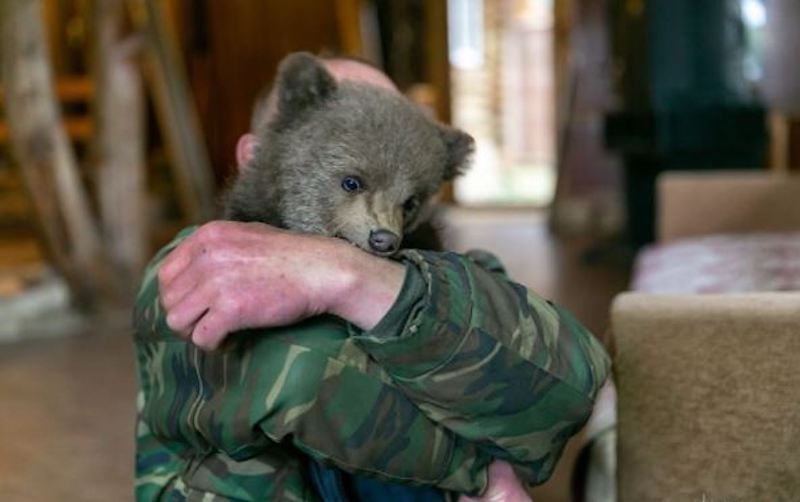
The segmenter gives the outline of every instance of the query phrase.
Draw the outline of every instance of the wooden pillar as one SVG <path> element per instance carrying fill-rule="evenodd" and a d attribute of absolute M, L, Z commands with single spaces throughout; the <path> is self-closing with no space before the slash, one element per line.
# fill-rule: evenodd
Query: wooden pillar
<path fill-rule="evenodd" d="M 196 223 L 207 221 L 215 215 L 215 188 L 212 168 L 202 135 L 198 115 L 192 99 L 185 67 L 178 48 L 176 32 L 167 20 L 161 0 L 128 0 L 134 23 L 143 31 L 145 42 L 144 75 L 153 96 L 160 127 L 164 134 L 170 155 L 181 204 L 190 221 Z"/>
<path fill-rule="evenodd" d="M 338 29 L 341 42 L 341 47 L 344 53 L 349 55 L 361 57 L 365 57 L 361 29 L 361 21 L 360 17 L 363 6 L 361 0 L 336 0 L 335 5 Z"/>
<path fill-rule="evenodd" d="M 426 81 L 432 91 L 436 118 L 445 123 L 451 123 L 450 66 L 449 62 L 447 0 L 427 0 L 424 5 L 425 9 L 424 31 L 425 35 L 425 49 L 426 59 L 424 63 Z M 455 197 L 453 183 L 448 181 L 442 188 L 439 195 L 442 201 L 448 203 L 455 203 Z"/>
<path fill-rule="evenodd" d="M 96 129 L 93 147 L 93 159 L 96 164 L 98 194 L 102 229 L 110 260 L 127 286 L 131 287 L 143 268 L 147 250 L 147 228 L 145 198 L 145 163 L 144 100 L 140 71 L 133 58 L 140 47 L 136 39 L 123 39 L 122 28 L 125 10 L 124 0 L 93 0 L 93 71 L 96 83 L 93 107 Z"/>
<path fill-rule="evenodd" d="M 450 123 L 451 117 L 450 86 L 450 70 L 448 48 L 447 7 L 447 0 L 427 0 L 425 4 L 425 52 L 426 56 L 425 67 L 426 81 L 433 86 L 437 94 L 436 115 L 443 122 Z"/>
<path fill-rule="evenodd" d="M 13 154 L 32 199 L 47 250 L 56 265 L 63 272 L 73 288 L 77 300 L 90 301 L 100 280 L 96 271 L 101 259 L 100 238 L 90 211 L 88 198 L 79 176 L 76 159 L 67 138 L 55 95 L 43 27 L 43 16 L 39 0 L 3 0 L 0 10 L 0 56 L 6 101 L 6 110 Z"/>
<path fill-rule="evenodd" d="M 570 126 L 577 96 L 578 77 L 572 59 L 572 52 L 571 33 L 573 28 L 575 4 L 574 0 L 563 0 L 554 3 L 554 40 L 553 51 L 556 110 L 555 116 L 556 128 L 556 183 L 553 200 L 551 203 L 548 222 L 550 230 L 557 235 L 566 231 L 562 208 L 565 197 L 565 184 L 566 158 L 570 145 Z"/>
<path fill-rule="evenodd" d="M 788 118 L 784 115 L 776 111 L 772 111 L 769 115 L 770 147 L 770 156 L 769 165 L 772 170 L 779 172 L 783 172 L 789 170 L 790 160 L 790 126 Z"/>

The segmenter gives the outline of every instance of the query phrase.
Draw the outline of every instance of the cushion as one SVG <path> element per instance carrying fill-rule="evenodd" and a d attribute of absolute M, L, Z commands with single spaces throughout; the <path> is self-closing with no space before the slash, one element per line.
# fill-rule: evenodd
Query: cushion
<path fill-rule="evenodd" d="M 651 246 L 638 254 L 631 289 L 638 292 L 673 294 L 731 293 L 742 292 L 800 290 L 800 232 L 724 235 L 714 235 L 677 241 L 667 244 Z"/>

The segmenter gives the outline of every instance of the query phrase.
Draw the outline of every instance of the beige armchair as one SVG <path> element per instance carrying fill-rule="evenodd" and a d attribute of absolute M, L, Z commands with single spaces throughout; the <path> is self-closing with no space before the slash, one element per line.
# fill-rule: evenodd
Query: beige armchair
<path fill-rule="evenodd" d="M 692 173 L 668 172 L 660 177 L 658 183 L 657 233 L 659 242 L 664 243 L 686 238 L 709 234 L 800 231 L 800 177 L 759 172 L 726 172 Z"/>
<path fill-rule="evenodd" d="M 617 496 L 622 502 L 671 501 L 800 501 L 800 292 L 697 295 L 661 295 L 630 292 L 617 297 L 612 308 L 612 328 L 615 345 L 615 381 L 617 389 Z M 706 234 L 800 231 L 800 179 L 759 173 L 669 174 L 659 180 L 659 238 L 663 243 Z"/>

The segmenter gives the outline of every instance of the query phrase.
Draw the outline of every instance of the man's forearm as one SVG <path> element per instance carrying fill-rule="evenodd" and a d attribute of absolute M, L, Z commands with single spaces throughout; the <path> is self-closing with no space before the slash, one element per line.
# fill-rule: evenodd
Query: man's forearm
<path fill-rule="evenodd" d="M 371 330 L 388 313 L 398 297 L 406 274 L 406 267 L 399 263 L 370 255 L 352 247 L 338 262 L 339 272 L 344 278 L 342 282 L 345 286 L 339 290 L 328 291 L 330 297 L 327 302 L 329 313 L 336 315 L 365 330 Z"/>
<path fill-rule="evenodd" d="M 601 346 L 569 314 L 509 280 L 490 265 L 487 269 L 468 258 L 450 253 L 403 252 L 404 265 L 367 255 L 343 242 L 332 239 L 292 234 L 260 225 L 226 223 L 178 246 L 175 264 L 159 277 L 168 289 L 187 280 L 176 277 L 187 274 L 215 293 L 209 296 L 207 314 L 220 316 L 226 323 L 215 322 L 217 333 L 212 337 L 203 332 L 191 334 L 194 342 L 203 347 L 213 347 L 229 332 L 249 327 L 286 326 L 319 313 L 332 313 L 367 331 L 347 340 L 348 347 L 355 342 L 372 357 L 363 361 L 376 362 L 431 421 L 445 426 L 462 437 L 485 446 L 487 452 L 530 467 L 530 480 L 541 482 L 549 476 L 563 446 L 591 411 L 594 394 L 608 371 L 608 360 Z M 193 329 L 204 326 L 202 318 Z"/>
<path fill-rule="evenodd" d="M 327 313 L 337 315 L 363 329 L 371 329 L 389 311 L 401 288 L 405 271 L 403 265 L 370 255 L 338 239 L 293 233 L 258 223 L 212 222 L 199 228 L 182 242 L 167 256 L 158 272 L 162 303 L 167 312 L 167 323 L 172 330 L 190 339 L 204 349 L 214 349 L 229 333 L 248 328 L 287 326 L 312 316 Z"/>
<path fill-rule="evenodd" d="M 206 451 L 209 447 L 243 461 L 256 455 L 251 463 L 242 464 L 243 469 L 269 459 L 259 455 L 272 443 L 264 441 L 264 436 L 285 445 L 288 438 L 301 451 L 333 463 L 350 472 L 365 473 L 387 480 L 434 484 L 446 490 L 474 492 L 485 485 L 489 455 L 421 414 L 374 361 L 354 346 L 343 323 L 322 316 L 297 326 L 251 331 L 238 335 L 240 342 L 223 350 L 204 352 L 190 344 L 179 343 L 165 321 L 157 273 L 166 255 L 180 245 L 177 240 L 160 252 L 148 268 L 134 308 L 139 377 L 142 395 L 140 418 L 160 439 L 182 445 L 194 452 Z M 394 263 L 391 268 L 404 274 L 404 266 Z M 178 240 L 187 238 L 192 229 L 182 232 Z M 350 288 L 336 286 L 335 290 L 343 294 Z M 377 268 L 362 267 L 362 271 L 382 271 Z M 341 276 L 330 276 L 338 285 Z M 267 478 L 258 487 L 272 483 Z"/>
<path fill-rule="evenodd" d="M 356 334 L 356 340 L 393 378 L 413 402 L 431 418 L 473 442 L 484 445 L 493 455 L 528 467 L 529 480 L 540 483 L 549 477 L 565 443 L 580 427 L 591 412 L 595 394 L 607 375 L 609 363 L 605 350 L 568 312 L 543 300 L 527 289 L 463 256 L 450 253 L 430 253 L 411 251 L 404 253 L 411 268 L 415 267 L 425 285 L 424 294 L 404 323 L 382 323 L 371 331 Z"/>

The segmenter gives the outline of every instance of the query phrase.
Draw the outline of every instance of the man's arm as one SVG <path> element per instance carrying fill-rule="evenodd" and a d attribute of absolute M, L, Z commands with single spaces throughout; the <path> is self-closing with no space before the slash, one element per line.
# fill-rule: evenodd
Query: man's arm
<path fill-rule="evenodd" d="M 215 349 L 229 333 L 246 328 L 285 326 L 321 313 L 332 313 L 364 329 L 373 328 L 391 307 L 401 288 L 406 271 L 403 265 L 365 253 L 341 240 L 292 233 L 257 223 L 212 222 L 201 227 L 169 254 L 158 270 L 161 301 L 167 312 L 167 323 L 172 330 L 191 339 L 197 346 L 207 349 Z"/>
<path fill-rule="evenodd" d="M 336 314 L 360 328 L 354 334 L 360 346 L 374 358 L 425 414 L 496 455 L 528 468 L 527 477 L 537 483 L 548 478 L 567 440 L 579 429 L 590 413 L 595 394 L 608 372 L 608 359 L 602 347 L 568 312 L 543 300 L 494 269 L 469 258 L 450 253 L 405 252 L 406 275 L 402 281 L 403 266 L 377 258 L 335 240 L 291 234 L 257 224 L 215 223 L 207 232 L 200 231 L 169 256 L 159 276 L 170 327 L 191 336 L 194 342 L 207 347 L 216 346 L 226 333 L 247 327 L 285 325 L 324 311 Z M 179 294 L 191 284 L 200 292 Z M 193 314 L 181 317 L 174 314 L 185 308 Z"/>
<path fill-rule="evenodd" d="M 133 311 L 140 388 L 143 392 L 139 419 L 151 432 L 138 443 L 140 453 L 153 451 L 147 440 L 150 436 L 168 445 L 177 445 L 187 452 L 180 461 L 205 464 L 208 450 L 244 462 L 247 471 L 270 471 L 273 479 L 262 478 L 253 485 L 251 478 L 218 465 L 197 470 L 193 467 L 177 477 L 189 487 L 196 490 L 210 485 L 205 473 L 223 470 L 228 473 L 212 483 L 217 491 L 233 494 L 247 485 L 259 492 L 275 488 L 275 479 L 296 478 L 296 472 L 274 457 L 270 444 L 296 452 L 291 445 L 324 462 L 331 462 L 350 473 L 362 473 L 387 481 L 429 484 L 457 492 L 473 492 L 485 486 L 489 455 L 419 412 L 378 365 L 349 339 L 345 322 L 324 316 L 283 328 L 252 330 L 238 335 L 238 342 L 215 352 L 203 352 L 193 344 L 182 342 L 168 326 L 157 276 L 162 264 L 196 234 L 201 244 L 210 234 L 191 228 L 181 232 L 175 240 L 156 255 L 147 270 Z M 318 239 L 287 233 L 264 227 L 261 236 L 273 241 L 256 246 L 281 263 L 288 259 L 278 243 L 292 242 L 292 257 L 304 256 L 303 245 L 318 244 Z M 237 255 L 220 273 L 240 265 L 243 254 L 222 246 L 203 252 L 200 246 L 198 256 L 205 255 L 202 269 Z M 155 461 L 140 465 L 139 477 L 173 468 L 159 463 L 165 455 L 150 455 Z M 287 269 L 263 262 L 263 255 L 258 262 L 263 273 L 276 272 L 269 283 L 278 288 Z M 241 234 L 229 235 L 227 241 L 245 249 L 255 243 Z M 234 225 L 233 231 L 258 231 L 258 225 Z M 252 274 L 233 273 L 241 282 L 254 280 Z M 233 287 L 223 289 L 223 298 L 241 291 Z M 320 275 L 307 263 L 302 275 Z M 214 235 L 224 235 L 226 225 L 215 225 Z M 196 289 L 201 290 L 210 275 L 199 277 Z M 323 262 L 331 260 L 330 249 Z"/>
<path fill-rule="evenodd" d="M 609 360 L 604 350 L 594 337 L 564 309 L 545 301 L 524 287 L 509 280 L 491 255 L 482 253 L 471 258 L 451 253 L 412 251 L 404 251 L 404 259 L 411 269 L 406 281 L 417 281 L 424 291 L 402 323 L 380 323 L 371 330 L 353 333 L 358 342 L 426 415 L 499 458 L 514 462 L 525 478 L 536 483 L 544 482 L 550 475 L 568 439 L 578 431 L 590 414 L 596 392 L 608 374 Z"/>

